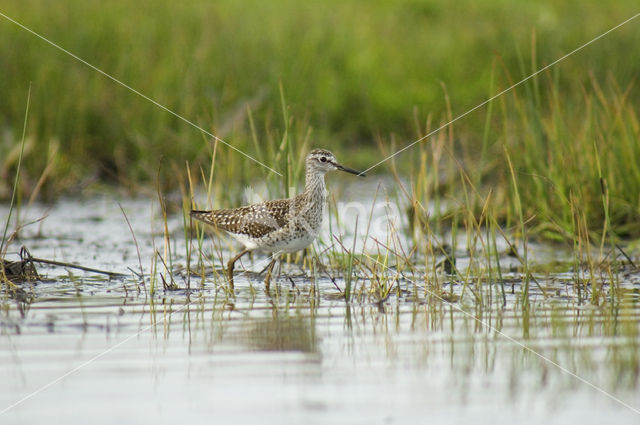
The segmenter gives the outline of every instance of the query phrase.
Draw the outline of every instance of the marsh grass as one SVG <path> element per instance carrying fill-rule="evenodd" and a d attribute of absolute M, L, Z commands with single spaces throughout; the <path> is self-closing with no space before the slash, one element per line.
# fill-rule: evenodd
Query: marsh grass
<path fill-rule="evenodd" d="M 515 162 L 521 164 L 522 174 L 521 182 L 525 196 L 523 200 L 527 215 L 537 214 L 538 229 L 551 234 L 556 226 L 556 233 L 576 234 L 571 227 L 569 199 L 572 193 L 580 200 L 583 209 L 592 224 L 589 231 L 598 231 L 604 228 L 601 223 L 616 221 L 617 233 L 624 235 L 637 234 L 635 219 L 629 220 L 638 210 L 631 205 L 638 205 L 637 181 L 626 183 L 630 176 L 638 175 L 640 165 L 637 159 L 638 136 L 640 132 L 637 117 L 632 108 L 625 108 L 626 97 L 613 81 L 609 82 L 609 92 L 607 98 L 600 95 L 601 90 L 597 82 L 593 81 L 591 87 L 584 87 L 583 108 L 575 113 L 584 116 L 577 127 L 567 119 L 558 98 L 551 101 L 549 113 L 534 112 L 531 118 L 539 123 L 533 124 L 523 120 L 522 127 L 524 146 Z M 540 128 L 536 141 L 532 136 L 536 134 L 531 126 L 538 124 Z M 604 196 L 616 202 L 605 205 Z M 533 199 L 545 200 L 534 207 Z M 603 191 L 603 184 L 611 190 L 606 195 Z M 516 102 L 517 109 L 525 107 Z"/>
<path fill-rule="evenodd" d="M 346 303 L 347 316 L 372 301 L 383 310 L 393 301 L 408 296 L 429 306 L 428 315 L 442 315 L 439 325 L 446 326 L 446 309 L 457 308 L 498 322 L 504 313 L 517 316 L 520 336 L 531 339 L 539 319 L 539 302 L 530 300 L 532 291 L 544 301 L 550 297 L 539 282 L 545 278 L 530 267 L 529 241 L 550 240 L 573 251 L 572 279 L 567 290 L 580 304 L 590 303 L 610 321 L 603 333 L 629 335 L 630 341 L 637 341 L 637 328 L 617 319 L 630 305 L 619 285 L 621 265 L 615 246 L 624 238 L 640 236 L 640 151 L 636 88 L 628 77 L 610 75 L 592 63 L 588 73 L 549 71 L 486 106 L 485 113 L 448 127 L 414 148 L 414 155 L 395 157 L 377 171 L 390 173 L 399 190 L 390 201 L 407 208 L 407 223 L 389 224 L 386 240 L 370 239 L 371 217 L 360 217 L 350 244 L 333 199 L 332 240 L 318 242 L 304 253 L 285 257 L 284 262 L 299 265 L 312 280 L 307 288 L 291 287 L 283 277 L 272 294 L 278 306 L 315 305 L 321 301 L 317 281 L 329 277 Z M 284 50 L 296 41 L 266 39 L 267 48 L 249 65 L 237 62 L 245 50 L 255 53 L 251 38 L 242 34 L 238 51 L 221 52 L 210 83 L 195 63 L 182 80 L 172 67 L 129 62 L 111 51 L 104 65 L 114 64 L 135 81 L 150 72 L 148 87 L 175 109 L 198 118 L 200 124 L 284 174 L 282 178 L 228 150 L 220 143 L 195 134 L 141 103 L 128 106 L 129 96 L 117 97 L 112 88 L 83 74 L 77 90 L 89 84 L 91 96 L 65 96 L 58 109 L 59 127 L 54 125 L 45 105 L 39 104 L 31 139 L 25 116 L 12 196 L 20 206 L 19 176 L 23 166 L 21 153 L 48 152 L 26 168 L 31 177 L 39 165 L 35 187 L 45 190 L 52 177 L 60 177 L 60 184 L 86 176 L 91 165 L 79 164 L 80 170 L 70 169 L 86 151 L 95 152 L 96 178 L 126 182 L 151 179 L 160 154 L 178 160 L 155 175 L 161 216 L 162 240 L 149 260 L 149 308 L 166 323 L 172 305 L 157 306 L 157 294 L 188 286 L 197 277 L 201 288 L 212 282 L 224 303 L 235 296 L 226 283 L 225 258 L 233 248 L 229 239 L 210 238 L 187 218 L 189 208 L 224 208 L 246 204 L 248 192 L 270 198 L 295 195 L 304 174 L 304 156 L 313 145 L 335 149 L 338 157 L 353 152 L 354 168 L 372 158 L 390 155 L 414 137 L 419 138 L 452 119 L 462 103 L 500 90 L 539 67 L 540 35 L 530 36 L 531 56 L 495 57 L 484 78 L 461 90 L 455 80 L 438 85 L 437 96 L 409 75 L 379 66 L 380 59 L 372 46 L 359 54 L 344 53 L 341 46 L 329 45 L 329 59 L 315 55 L 327 35 L 310 34 L 305 49 L 294 51 L 314 66 L 268 76 L 269 87 L 255 87 L 253 72 L 263 72 L 272 42 Z M 168 224 L 169 210 L 164 200 L 169 180 L 180 189 L 187 263 L 185 280 L 178 279 L 178 257 Z M 370 79 L 358 83 L 356 77 L 373 68 L 396 74 L 392 82 L 419 86 L 432 101 L 390 95 L 404 92 Z M 195 34 L 167 38 L 164 54 L 176 56 L 181 47 L 194 45 Z M 224 41 L 236 43 L 232 18 L 222 27 L 206 26 Z M 330 19 L 346 19 L 334 11 L 319 15 L 322 27 Z M 237 69 L 237 81 L 219 76 L 219 69 Z M 549 320 L 559 336 L 564 330 L 557 312 Z M 267 13 L 266 19 L 275 22 L 273 6 L 263 5 L 258 10 Z M 443 113 L 409 108 L 420 101 Z M 179 19 L 203 19 L 180 7 Z M 508 257 L 517 260 L 513 270 L 506 270 L 501 263 Z M 305 6 L 295 6 L 305 20 L 312 20 Z M 105 139 L 129 141 L 129 145 L 103 144 Z M 45 83 L 59 71 L 43 69 Z M 369 138 L 374 131 L 377 148 L 360 141 Z M 0 255 L 4 249 L 11 214 L 6 223 Z M 309 88 L 299 79 L 311 70 Z M 89 36 L 87 44 L 94 47 L 104 42 Z M 357 253 L 357 238 L 370 249 Z M 380 18 L 374 11 L 365 17 L 375 24 Z M 348 75 L 344 81 L 336 79 L 335 68 Z M 231 5 L 228 14 L 242 16 L 237 6 Z M 358 89 L 373 93 L 366 103 Z M 119 33 L 116 45 L 133 36 Z M 290 30 L 280 28 L 277 36 L 285 39 Z M 224 11 L 201 3 L 200 10 Z M 102 22 L 115 25 L 117 13 Z M 405 2 L 407 9 L 419 7 L 416 2 Z M 95 5 L 88 5 L 85 14 L 95 13 Z M 349 2 L 344 8 L 352 12 L 358 8 Z M 250 292 L 255 298 L 258 291 L 251 282 Z M 621 51 L 633 38 L 621 41 Z M 338 28 L 350 34 L 349 24 Z M 392 69 L 395 63 L 380 55 Z M 446 75 L 453 65 L 435 75 Z M 399 24 L 392 15 L 392 28 Z"/>
<path fill-rule="evenodd" d="M 102 4 L 64 0 L 51 12 L 41 0 L 7 4 L 4 12 L 266 164 L 273 164 L 287 178 L 277 184 L 277 175 L 267 177 L 270 185 L 280 184 L 288 196 L 298 170 L 290 165 L 307 139 L 314 145 L 351 153 L 356 167 L 365 167 L 380 158 L 372 140 L 392 134 L 399 148 L 413 138 L 417 121 L 441 122 L 524 76 L 635 12 L 635 1 L 625 0 L 609 4 L 542 1 L 523 9 L 518 2 L 487 1 L 480 4 L 467 0 L 453 6 L 413 0 L 362 4 L 356 1 L 303 4 L 290 0 L 236 2 L 229 0 L 213 3 L 200 0 L 179 5 L 163 1 L 138 7 L 122 0 Z M 42 197 L 54 197 L 65 189 L 105 181 L 137 188 L 154 183 L 158 158 L 170 158 L 181 166 L 188 161 L 195 175 L 206 164 L 212 143 L 192 128 L 5 20 L 0 27 L 0 50 L 8 63 L 0 87 L 0 114 L 5 118 L 0 149 L 0 176 L 13 175 L 19 131 L 13 131 L 22 114 L 23 90 L 28 81 L 34 81 L 34 101 L 25 153 L 23 194 L 40 192 Z M 512 144 L 516 172 L 526 163 L 526 172 L 537 172 L 525 183 L 535 189 L 522 196 L 526 216 L 535 201 L 551 200 L 539 226 L 550 228 L 549 237 L 571 229 L 566 199 L 569 186 L 554 178 L 567 167 L 544 169 L 547 147 L 555 157 L 569 155 L 577 160 L 574 168 L 587 169 L 595 164 L 576 155 L 584 150 L 582 139 L 620 140 L 613 152 L 603 148 L 603 174 L 611 189 L 611 200 L 623 199 L 611 207 L 610 220 L 620 236 L 639 234 L 633 193 L 638 193 L 638 169 L 616 171 L 610 162 L 637 156 L 637 89 L 633 87 L 638 39 L 633 29 L 625 27 L 561 64 L 560 70 L 544 75 L 487 107 L 487 114 L 473 114 L 457 125 L 454 149 L 465 159 L 474 183 L 506 184 L 505 173 L 494 172 L 504 158 L 495 147 L 495 125 L 504 129 L 500 143 Z M 229 149 L 219 145 L 217 177 L 238 189 L 265 175 L 265 170 Z M 170 167 L 161 176 L 163 185 L 177 187 Z M 0 196 L 8 198 L 10 187 L 1 188 Z M 435 176 L 437 192 L 445 176 Z M 589 207 L 587 215 L 602 214 Z M 282 151 L 276 141 L 289 147 Z M 559 190 L 547 187 L 550 180 Z M 293 135 L 302 128 L 303 137 Z"/>
<path fill-rule="evenodd" d="M 31 98 L 31 86 L 29 86 L 26 102 L 23 124 L 23 128 L 17 165 L 8 215 L 5 223 L 1 241 L 0 242 L 0 275 L 2 283 L 9 287 L 13 286 L 10 280 L 9 280 L 5 271 L 4 261 L 9 244 L 14 237 L 20 226 L 16 224 L 14 233 L 9 237 L 6 236 L 10 225 L 14 208 L 18 209 L 17 213 L 19 216 L 20 202 L 20 198 L 16 199 L 18 192 L 18 187 L 20 179 L 20 174 L 25 144 L 27 125 L 27 121 L 29 114 L 29 109 Z M 19 223 L 17 219 L 15 223 Z"/>

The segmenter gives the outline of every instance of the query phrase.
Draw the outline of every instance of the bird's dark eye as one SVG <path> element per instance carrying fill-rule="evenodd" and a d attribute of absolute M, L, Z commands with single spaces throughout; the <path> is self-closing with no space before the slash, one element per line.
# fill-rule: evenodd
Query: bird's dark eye
<path fill-rule="evenodd" d="M 323 156 L 321 157 L 320 158 L 320 162 L 324 162 L 323 163 L 327 161 L 327 158 Z"/>

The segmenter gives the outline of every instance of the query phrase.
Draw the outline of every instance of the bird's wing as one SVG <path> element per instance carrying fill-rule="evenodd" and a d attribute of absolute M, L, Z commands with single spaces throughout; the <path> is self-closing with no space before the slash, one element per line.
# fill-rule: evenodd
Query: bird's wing
<path fill-rule="evenodd" d="M 204 211 L 192 210 L 190 215 L 194 218 L 210 225 L 216 228 L 232 233 L 248 235 L 255 238 L 259 238 L 284 226 L 287 222 L 287 216 L 289 212 L 289 203 L 285 200 L 274 200 L 232 209 L 224 209 L 209 211 Z"/>

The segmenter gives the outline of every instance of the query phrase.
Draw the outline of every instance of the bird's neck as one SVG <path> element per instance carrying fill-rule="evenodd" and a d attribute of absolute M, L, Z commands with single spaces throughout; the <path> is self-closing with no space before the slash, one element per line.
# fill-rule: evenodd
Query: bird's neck
<path fill-rule="evenodd" d="M 313 199 L 317 199 L 323 201 L 325 200 L 327 195 L 325 185 L 324 174 L 316 172 L 308 169 L 306 172 L 305 183 L 305 194 L 312 197 Z"/>

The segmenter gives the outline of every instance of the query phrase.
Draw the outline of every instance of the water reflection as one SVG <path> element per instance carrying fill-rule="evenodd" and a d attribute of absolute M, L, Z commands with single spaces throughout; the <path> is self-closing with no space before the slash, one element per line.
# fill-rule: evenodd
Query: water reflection
<path fill-rule="evenodd" d="M 241 336 L 239 342 L 251 349 L 262 351 L 295 351 L 305 353 L 316 353 L 318 350 L 318 343 L 314 325 L 309 318 L 284 315 L 279 315 L 270 319 L 250 319 L 243 325 L 247 327 L 246 338 L 243 342 Z"/>
<path fill-rule="evenodd" d="M 210 276 L 186 290 L 170 291 L 141 287 L 137 280 L 110 281 L 83 274 L 64 273 L 44 267 L 42 273 L 55 278 L 23 289 L 23 298 L 4 295 L 0 302 L 0 410 L 104 352 L 109 352 L 12 411 L 6 422 L 36 423 L 54 416 L 65 423 L 86 422 L 86 417 L 108 418 L 114 411 L 129 422 L 161 422 L 170 412 L 187 420 L 247 421 L 258 414 L 264 423 L 335 423 L 346 422 L 381 423 L 453 422 L 461 413 L 469 421 L 488 423 L 544 423 L 567 419 L 597 424 L 602 417 L 583 414 L 596 408 L 612 423 L 636 418 L 634 412 L 591 388 L 556 366 L 551 361 L 632 405 L 640 406 L 638 395 L 640 368 L 640 298 L 634 284 L 619 287 L 616 303 L 586 304 L 574 298 L 570 278 L 538 279 L 547 294 L 532 285 L 529 303 L 520 303 L 520 276 L 505 274 L 506 292 L 502 292 L 495 282 L 458 282 L 444 276 L 441 282 L 400 280 L 400 288 L 383 301 L 361 295 L 359 286 L 351 303 L 346 303 L 330 279 L 295 279 L 295 286 L 283 279 L 270 296 L 264 293 L 260 277 L 250 274 L 237 280 L 235 296 L 228 293 Z M 112 253 L 132 247 L 130 242 L 119 241 L 101 258 L 90 237 L 87 245 L 78 242 L 85 255 L 93 252 L 97 268 L 123 263 Z M 142 244 L 152 245 L 151 236 L 138 235 Z M 69 400 L 83 400 L 67 410 Z M 629 282 L 638 282 L 636 274 L 628 274 Z M 76 223 L 75 231 L 91 231 Z M 175 252 L 185 248 L 177 242 Z M 109 236 L 100 235 L 103 245 Z"/>

